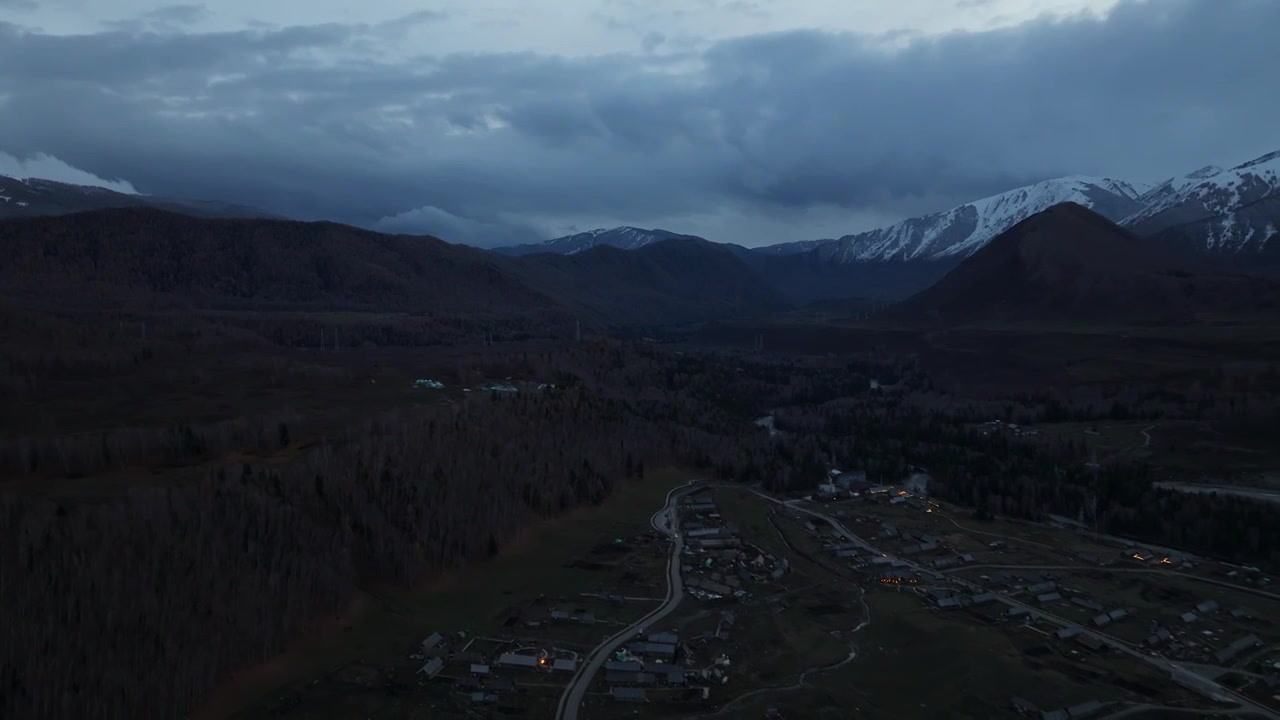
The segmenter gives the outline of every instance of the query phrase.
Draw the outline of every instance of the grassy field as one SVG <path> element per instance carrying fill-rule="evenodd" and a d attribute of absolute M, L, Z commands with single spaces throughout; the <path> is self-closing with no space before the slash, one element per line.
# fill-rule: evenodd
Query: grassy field
<path fill-rule="evenodd" d="M 803 692 L 766 694 L 740 708 L 740 717 L 758 717 L 769 705 L 781 708 L 787 717 L 822 718 L 959 718 L 988 719 L 1018 717 L 1008 706 L 1011 694 L 1035 694 L 1032 699 L 1047 709 L 1070 702 L 1118 697 L 1116 692 L 1092 687 L 1042 663 L 1040 668 L 1028 663 L 1023 646 L 1003 633 L 978 625 L 967 615 L 934 613 L 907 592 L 878 591 L 867 594 L 873 622 L 856 636 L 858 657 L 850 664 L 827 673 L 813 673 Z"/>
<path fill-rule="evenodd" d="M 650 472 L 643 480 L 623 482 L 601 506 L 581 509 L 537 524 L 491 561 L 459 570 L 417 589 L 371 588 L 355 603 L 349 616 L 334 619 L 309 637 L 300 638 L 293 650 L 223 687 L 199 718 L 260 717 L 267 709 L 277 717 L 313 717 L 354 718 L 431 716 L 433 694 L 406 690 L 400 696 L 379 690 L 363 693 L 344 686 L 341 692 L 326 692 L 331 684 L 352 685 L 341 673 L 344 668 L 369 667 L 382 677 L 400 678 L 417 667 L 406 658 L 419 641 L 434 631 L 445 633 L 461 631 L 482 635 L 499 631 L 510 609 L 525 607 L 543 596 L 549 599 L 585 592 L 617 592 L 619 576 L 616 572 L 587 569 L 573 563 L 601 544 L 647 532 L 649 517 L 662 506 L 667 491 L 687 481 L 688 475 L 674 469 Z M 601 626 L 602 637 L 611 631 Z"/>

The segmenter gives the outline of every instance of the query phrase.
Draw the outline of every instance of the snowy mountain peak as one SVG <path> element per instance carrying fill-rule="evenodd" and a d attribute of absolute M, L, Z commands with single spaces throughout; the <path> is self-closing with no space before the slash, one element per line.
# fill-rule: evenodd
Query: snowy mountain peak
<path fill-rule="evenodd" d="M 1223 172 L 1223 169 L 1215 165 L 1208 165 L 1183 177 L 1185 178 L 1199 180 L 1207 178 L 1217 174 Z"/>
<path fill-rule="evenodd" d="M 940 213 L 909 219 L 887 227 L 847 236 L 818 247 L 817 253 L 837 263 L 901 260 L 938 260 L 963 257 L 975 252 L 992 239 L 1028 217 L 1061 203 L 1072 202 L 1091 208 L 1108 218 L 1119 219 L 1140 209 L 1137 199 L 1147 191 L 1148 187 L 1110 178 L 1087 176 L 1068 176 L 1044 181 L 978 200 Z M 785 252 L 772 247 L 769 252 Z"/>
<path fill-rule="evenodd" d="M 658 242 L 671 239 L 698 239 L 694 236 L 676 233 L 660 229 L 645 229 L 628 226 L 620 226 L 613 228 L 601 228 L 552 239 L 543 242 L 495 249 L 499 252 L 510 255 L 525 255 L 539 253 L 549 253 L 572 255 L 600 246 L 608 246 L 626 250 L 633 250 Z"/>
<path fill-rule="evenodd" d="M 1144 198 L 1144 207 L 1121 223 L 1142 235 L 1154 235 L 1168 231 L 1178 235 L 1180 241 L 1211 250 L 1239 252 L 1246 249 L 1262 249 L 1275 235 L 1275 219 L 1280 210 L 1280 150 L 1261 156 L 1230 169 L 1196 178 L 1189 176 L 1167 188 L 1163 185 Z"/>
<path fill-rule="evenodd" d="M 1204 214 L 1218 214 L 1276 192 L 1280 187 L 1280 152 L 1273 152 L 1232 168 L 1199 178 L 1188 175 L 1180 180 L 1186 180 L 1172 191 L 1161 195 L 1150 194 L 1145 200 L 1145 208 L 1124 220 L 1124 224 L 1133 227 L 1144 225 L 1149 220 L 1176 207 L 1190 203 L 1199 205 Z"/>

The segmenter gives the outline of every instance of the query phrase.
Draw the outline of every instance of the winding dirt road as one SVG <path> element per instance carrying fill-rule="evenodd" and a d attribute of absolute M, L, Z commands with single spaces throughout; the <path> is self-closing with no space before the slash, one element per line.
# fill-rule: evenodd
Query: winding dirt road
<path fill-rule="evenodd" d="M 672 550 L 667 563 L 667 592 L 662 604 L 631 625 L 608 638 L 591 652 L 562 694 L 556 713 L 557 720 L 577 720 L 582 700 L 595 675 L 617 649 L 641 630 L 664 618 L 679 604 L 684 595 L 679 563 L 684 542 L 677 531 L 678 526 L 677 507 L 679 498 L 691 491 L 696 480 L 672 490 L 667 494 L 664 507 L 650 517 L 650 526 L 672 539 Z"/>

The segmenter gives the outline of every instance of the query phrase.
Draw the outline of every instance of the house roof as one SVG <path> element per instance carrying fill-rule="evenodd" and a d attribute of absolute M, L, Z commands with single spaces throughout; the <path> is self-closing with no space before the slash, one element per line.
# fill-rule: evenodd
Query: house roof
<path fill-rule="evenodd" d="M 501 665 L 521 667 L 536 667 L 539 663 L 539 659 L 531 655 L 526 655 L 514 653 L 503 653 L 498 659 L 497 663 Z"/>
<path fill-rule="evenodd" d="M 673 644 L 653 642 L 637 642 L 629 644 L 629 649 L 634 653 L 641 654 L 664 655 L 674 655 L 677 647 Z"/>
<path fill-rule="evenodd" d="M 1096 650 L 1100 649 L 1105 645 L 1102 641 L 1093 635 L 1082 633 L 1075 637 L 1075 641 L 1091 649 Z"/>

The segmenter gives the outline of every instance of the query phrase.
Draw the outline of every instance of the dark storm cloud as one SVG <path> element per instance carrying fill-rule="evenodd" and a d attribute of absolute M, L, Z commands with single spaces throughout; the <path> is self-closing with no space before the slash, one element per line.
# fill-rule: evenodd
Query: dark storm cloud
<path fill-rule="evenodd" d="M 854 213 L 906 213 L 939 208 L 1047 177 L 1078 172 L 1151 180 L 1211 162 L 1233 163 L 1280 146 L 1273 122 L 1280 100 L 1270 89 L 1280 58 L 1271 28 L 1280 27 L 1280 3 L 1264 0 L 1166 0 L 1122 3 L 1104 22 L 1084 17 L 977 34 L 958 33 L 887 47 L 894 39 L 802 31 L 724 41 L 697 55 L 620 55 L 574 59 L 518 53 L 393 59 L 381 47 L 408 23 L 435 20 L 431 12 L 381 25 L 327 25 L 202 34 L 121 30 L 90 35 L 50 36 L 0 24 L 0 151 L 24 157 L 43 152 L 100 176 L 125 178 L 141 190 L 242 202 L 292 214 L 427 231 L 479 243 L 529 238 L 534 218 L 610 217 L 631 221 L 740 210 L 791 216 L 807 207 L 840 206 Z"/>

